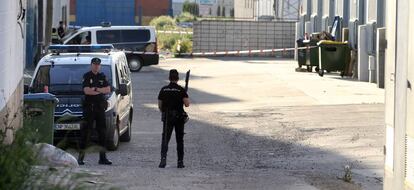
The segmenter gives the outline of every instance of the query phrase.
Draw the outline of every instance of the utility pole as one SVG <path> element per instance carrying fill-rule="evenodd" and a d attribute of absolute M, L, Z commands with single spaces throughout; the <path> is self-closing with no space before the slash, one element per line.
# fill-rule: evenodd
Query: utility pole
<path fill-rule="evenodd" d="M 47 0 L 46 11 L 46 15 L 45 32 L 45 38 L 44 43 L 45 41 L 44 47 L 47 48 L 48 48 L 51 42 L 52 27 L 53 17 L 53 0 Z"/>
<path fill-rule="evenodd" d="M 169 16 L 173 17 L 174 16 L 173 13 L 173 0 L 169 0 Z"/>

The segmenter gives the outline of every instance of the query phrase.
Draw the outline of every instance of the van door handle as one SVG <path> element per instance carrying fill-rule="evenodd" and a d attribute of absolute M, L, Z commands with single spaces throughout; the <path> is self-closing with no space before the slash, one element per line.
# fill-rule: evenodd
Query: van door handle
<path fill-rule="evenodd" d="M 411 83 L 408 79 L 407 81 L 407 88 L 411 90 L 412 90 Z"/>

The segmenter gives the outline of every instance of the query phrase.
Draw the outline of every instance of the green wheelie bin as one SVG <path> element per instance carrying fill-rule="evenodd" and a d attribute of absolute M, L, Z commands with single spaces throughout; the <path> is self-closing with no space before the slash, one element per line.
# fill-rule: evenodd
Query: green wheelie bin
<path fill-rule="evenodd" d="M 318 60 L 319 55 L 319 51 L 317 47 L 316 48 L 318 40 L 297 40 L 298 49 L 299 48 L 305 48 L 306 46 L 306 49 L 299 49 L 298 52 L 298 64 L 299 68 L 302 68 L 302 66 L 306 66 L 308 72 L 312 72 L 313 67 L 318 67 L 319 65 L 319 58 Z"/>
<path fill-rule="evenodd" d="M 34 94 L 24 94 L 24 103 L 23 114 L 24 112 L 23 121 L 23 127 L 31 129 L 34 134 L 35 139 L 31 139 L 37 143 L 44 143 L 53 144 L 54 124 L 54 115 L 56 104 L 58 103 L 58 99 L 54 95 L 47 93 L 38 93 Z"/>
<path fill-rule="evenodd" d="M 298 56 L 298 68 L 302 68 L 303 65 L 306 65 L 306 57 L 307 59 L 306 52 L 307 54 L 306 49 L 300 49 L 296 52 L 298 53 L 297 58 Z M 299 39 L 298 41 L 297 39 L 297 46 L 298 48 L 302 48 L 305 47 L 305 43 L 302 41 L 304 41 L 303 39 Z"/>
<path fill-rule="evenodd" d="M 306 66 L 307 65 L 308 66 L 307 68 L 308 72 L 312 72 L 313 67 L 316 67 L 316 71 L 318 71 L 319 65 L 319 49 L 317 46 L 317 42 L 318 44 L 319 40 L 310 40 L 308 43 L 308 45 L 309 49 L 305 50 L 309 53 L 307 53 L 308 57 Z"/>
<path fill-rule="evenodd" d="M 320 53 L 319 60 L 319 69 L 318 73 L 322 78 L 324 75 L 325 71 L 328 72 L 332 72 L 336 71 L 341 72 L 341 77 L 343 77 L 345 73 L 345 71 L 349 64 L 351 56 L 351 50 L 347 43 L 343 42 L 340 42 L 323 40 L 318 43 L 318 48 Z"/>

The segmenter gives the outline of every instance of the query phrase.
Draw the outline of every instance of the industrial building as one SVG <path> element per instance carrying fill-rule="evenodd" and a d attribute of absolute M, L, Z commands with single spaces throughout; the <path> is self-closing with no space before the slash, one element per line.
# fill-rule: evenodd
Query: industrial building
<path fill-rule="evenodd" d="M 301 5 L 299 22 L 297 28 L 297 36 L 302 39 L 305 34 L 311 34 L 326 31 L 331 32 L 332 25 L 335 17 L 339 17 L 340 21 L 339 26 L 335 32 L 336 41 L 347 41 L 352 49 L 352 54 L 355 67 L 353 71 L 355 77 L 360 81 L 364 81 L 373 83 L 377 83 L 380 88 L 384 88 L 384 48 L 385 28 L 384 30 L 385 22 L 385 6 L 384 1 L 378 0 L 315 0 L 304 0 Z"/>
<path fill-rule="evenodd" d="M 0 15 L 1 13 L 0 23 L 4 23 L 0 27 L 0 117 L 2 120 L 0 123 L 0 131 L 6 134 L 6 143 L 10 143 L 16 130 L 22 123 L 22 107 L 23 87 L 24 81 L 23 72 L 26 67 L 33 67 L 37 59 L 39 59 L 45 46 L 47 46 L 46 34 L 46 10 L 47 0 L 26 1 L 20 0 L 5 0 L 0 2 Z M 59 22 L 63 20 L 66 25 L 67 23 L 69 4 L 69 0 L 62 0 L 58 1 L 53 1 L 53 15 L 51 18 L 51 27 L 58 27 Z"/>
<path fill-rule="evenodd" d="M 301 5 L 300 20 L 297 25 L 297 36 L 302 37 L 306 34 L 331 30 L 334 17 L 340 17 L 340 30 L 336 31 L 338 41 L 347 41 L 352 50 L 352 55 L 355 61 L 354 76 L 360 81 L 375 83 L 381 88 L 385 88 L 385 123 L 386 133 L 384 149 L 384 165 L 385 169 L 384 176 L 384 189 L 388 190 L 401 189 L 414 189 L 414 95 L 412 84 L 414 80 L 414 66 L 413 62 L 414 40 L 412 33 L 414 29 L 414 3 L 409 0 L 399 0 L 395 1 L 375 0 L 304 0 Z"/>

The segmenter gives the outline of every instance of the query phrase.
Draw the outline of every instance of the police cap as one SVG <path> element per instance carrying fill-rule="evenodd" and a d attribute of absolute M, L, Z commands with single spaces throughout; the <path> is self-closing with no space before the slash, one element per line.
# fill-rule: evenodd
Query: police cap
<path fill-rule="evenodd" d="M 101 59 L 94 57 L 96 58 L 92 58 L 91 63 L 92 64 L 101 64 Z"/>

